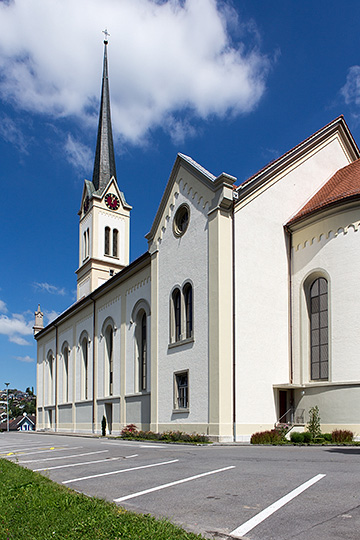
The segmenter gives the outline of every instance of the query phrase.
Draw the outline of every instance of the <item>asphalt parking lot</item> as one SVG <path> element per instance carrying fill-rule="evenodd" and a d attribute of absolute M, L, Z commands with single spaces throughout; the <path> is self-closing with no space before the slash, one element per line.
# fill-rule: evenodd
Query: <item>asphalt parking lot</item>
<path fill-rule="evenodd" d="M 190 531 L 198 532 L 211 539 L 242 538 L 257 540 L 304 538 L 308 540 L 360 539 L 360 447 L 299 447 L 221 446 L 195 446 L 138 442 L 37 433 L 8 432 L 0 434 L 0 456 L 47 475 L 53 480 L 83 493 L 113 501 L 130 510 L 166 517 Z"/>

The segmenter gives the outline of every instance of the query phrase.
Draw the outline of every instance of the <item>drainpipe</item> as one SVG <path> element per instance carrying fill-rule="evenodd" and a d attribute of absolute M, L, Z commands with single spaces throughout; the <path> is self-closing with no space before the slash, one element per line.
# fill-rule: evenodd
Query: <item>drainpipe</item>
<path fill-rule="evenodd" d="M 236 440 L 236 332 L 235 303 L 235 215 L 234 208 L 235 204 L 233 200 L 232 211 L 231 210 L 232 225 L 232 298 L 233 332 L 232 331 L 233 347 L 233 437 L 234 443 Z"/>
<path fill-rule="evenodd" d="M 289 345 L 290 367 L 290 384 L 294 383 L 293 382 L 293 324 L 292 301 L 292 252 L 291 237 L 291 233 L 289 229 L 285 228 L 288 240 L 288 248 L 289 252 L 288 261 L 288 273 L 289 307 L 289 334 L 290 338 Z"/>
<path fill-rule="evenodd" d="M 95 301 L 92 297 L 93 307 L 93 377 L 92 392 L 93 396 L 92 411 L 92 433 L 95 433 L 95 426 L 96 420 L 95 415 L 96 407 L 95 382 L 95 349 L 96 351 L 95 344 L 95 337 L 96 323 L 95 325 L 96 308 L 95 310 L 96 305 Z"/>
<path fill-rule="evenodd" d="M 55 420 L 54 431 L 57 432 L 58 414 L 58 328 L 55 324 L 56 339 L 55 340 L 55 394 Z"/>

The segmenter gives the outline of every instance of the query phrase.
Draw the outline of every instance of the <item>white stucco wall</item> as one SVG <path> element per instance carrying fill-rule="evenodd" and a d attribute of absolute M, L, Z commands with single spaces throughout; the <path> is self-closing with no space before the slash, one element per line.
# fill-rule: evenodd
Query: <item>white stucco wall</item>
<path fill-rule="evenodd" d="M 239 433 L 250 435 L 248 425 L 252 424 L 258 427 L 268 428 L 277 420 L 273 384 L 289 383 L 289 277 L 288 240 L 283 226 L 332 175 L 335 171 L 349 162 L 337 138 L 301 160 L 297 165 L 280 172 L 264 187 L 253 193 L 237 205 L 235 213 L 236 335 L 236 419 Z"/>
<path fill-rule="evenodd" d="M 129 288 L 126 294 L 126 353 L 125 357 L 126 367 L 126 394 L 133 394 L 138 391 L 138 369 L 137 365 L 138 361 L 137 356 L 135 338 L 136 322 L 134 319 L 139 308 L 147 309 L 151 312 L 151 288 L 149 270 L 146 277 L 137 281 L 133 287 Z M 147 390 L 150 391 L 151 369 L 150 353 L 151 349 L 151 314 L 147 318 Z"/>
<path fill-rule="evenodd" d="M 175 184 L 166 211 L 167 215 L 159 243 L 158 311 L 158 420 L 160 425 L 173 423 L 178 424 L 208 423 L 208 226 L 207 217 L 208 205 L 204 206 L 204 199 L 198 194 L 205 189 L 192 177 L 187 185 L 184 171 L 181 180 Z M 188 343 L 169 348 L 169 329 L 170 297 L 175 285 L 182 289 L 185 282 L 190 282 L 193 287 L 193 342 Z M 174 372 L 189 371 L 189 413 L 173 412 L 174 396 Z M 185 234 L 179 238 L 173 234 L 173 219 L 177 209 L 186 202 L 190 209 L 190 222 Z M 189 186 L 193 187 L 189 193 Z"/>
<path fill-rule="evenodd" d="M 329 382 L 334 383 L 354 381 L 360 381 L 360 334 L 358 330 L 358 307 L 360 303 L 360 289 L 358 281 L 358 275 L 360 263 L 360 234 L 359 230 L 360 206 L 347 210 L 343 209 L 314 223 L 307 226 L 293 235 L 294 248 L 292 254 L 293 278 L 292 282 L 293 298 L 293 321 L 294 325 L 293 348 L 295 375 L 295 382 L 301 384 L 311 383 L 310 366 L 309 316 L 304 287 L 305 280 L 311 280 L 321 275 L 328 278 L 329 340 Z"/>
<path fill-rule="evenodd" d="M 112 233 L 113 229 L 118 229 L 118 259 L 114 258 L 117 264 L 128 264 L 125 255 L 126 242 L 125 233 L 125 221 L 123 217 L 115 213 L 109 215 L 109 212 L 98 210 L 98 228 L 97 255 L 99 259 L 108 261 L 112 259 L 111 255 L 105 255 L 105 226 L 110 227 L 111 231 L 110 240 L 110 253 L 112 254 Z"/>
<path fill-rule="evenodd" d="M 108 294 L 102 299 L 97 308 L 97 316 L 98 326 L 97 330 L 99 339 L 98 344 L 98 360 L 96 378 L 97 376 L 97 397 L 104 397 L 109 396 L 108 379 L 108 367 L 105 362 L 105 348 L 106 342 L 104 333 L 106 329 L 106 321 L 112 320 L 116 329 L 113 335 L 113 396 L 120 395 L 120 356 L 121 334 L 120 330 L 121 322 L 121 295 L 115 296 L 114 291 L 112 294 Z"/>

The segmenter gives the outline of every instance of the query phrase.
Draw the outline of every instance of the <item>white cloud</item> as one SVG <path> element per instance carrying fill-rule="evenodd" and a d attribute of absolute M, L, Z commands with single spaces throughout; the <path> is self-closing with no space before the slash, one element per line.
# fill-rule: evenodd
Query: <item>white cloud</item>
<path fill-rule="evenodd" d="M 35 282 L 34 287 L 42 291 L 49 292 L 47 293 L 63 296 L 67 295 L 66 294 L 66 292 L 64 288 L 60 288 L 56 286 L 49 284 L 46 282 L 41 283 Z"/>
<path fill-rule="evenodd" d="M 27 345 L 31 344 L 22 336 L 28 336 L 32 334 L 32 329 L 33 321 L 27 321 L 23 315 L 19 314 L 14 314 L 10 316 L 4 315 L 0 315 L 0 335 L 6 335 L 10 341 L 19 345 Z"/>
<path fill-rule="evenodd" d="M 14 0 L 9 3 L 0 2 L 0 96 L 21 109 L 50 115 L 54 117 L 75 116 L 86 125 L 95 125 L 98 111 L 102 55 L 99 32 L 108 25 L 111 34 L 109 52 L 113 128 L 118 136 L 136 143 L 141 142 L 150 129 L 160 126 L 176 139 L 192 133 L 191 124 L 197 117 L 204 120 L 213 116 L 235 115 L 249 112 L 256 106 L 264 92 L 266 76 L 270 66 L 270 60 L 258 51 L 259 39 L 255 25 L 239 21 L 230 2 L 211 0 L 101 0 L 63 0 L 59 2 L 46 2 L 42 0 Z M 87 154 L 80 146 L 80 153 L 70 153 L 70 158 L 82 163 Z M 178 126 L 176 119 L 180 112 L 182 116 Z M 242 41 L 237 41 L 236 36 L 241 36 Z"/>
<path fill-rule="evenodd" d="M 31 363 L 35 362 L 35 360 L 29 356 L 28 355 L 23 357 L 19 356 L 15 356 L 14 358 L 20 362 Z"/>
<path fill-rule="evenodd" d="M 0 136 L 6 141 L 14 145 L 24 154 L 28 154 L 27 147 L 28 143 L 24 136 L 20 125 L 16 124 L 9 116 L 3 115 L 0 119 Z"/>
<path fill-rule="evenodd" d="M 57 318 L 60 314 L 60 313 L 53 310 L 51 311 L 46 311 L 44 312 L 44 316 L 46 320 L 46 325 L 50 324 L 51 322 Z"/>
<path fill-rule="evenodd" d="M 1 300 L 0 301 L 0 312 L 2 313 L 6 313 L 8 310 L 5 302 Z"/>
<path fill-rule="evenodd" d="M 74 167 L 80 171 L 85 172 L 91 170 L 93 159 L 93 151 L 85 145 L 80 142 L 75 140 L 69 133 L 65 145 L 65 150 L 68 160 Z"/>
<path fill-rule="evenodd" d="M 355 104 L 356 106 L 360 105 L 360 66 L 356 65 L 349 68 L 345 85 L 341 88 L 340 92 L 344 98 L 346 104 L 348 105 Z"/>

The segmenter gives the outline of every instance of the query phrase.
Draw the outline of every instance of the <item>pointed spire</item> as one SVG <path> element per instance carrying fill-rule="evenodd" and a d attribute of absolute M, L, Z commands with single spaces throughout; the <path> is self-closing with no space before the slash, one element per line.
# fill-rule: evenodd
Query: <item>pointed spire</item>
<path fill-rule="evenodd" d="M 107 50 L 108 41 L 107 38 L 109 34 L 105 30 L 103 71 L 101 99 L 98 130 L 93 176 L 92 182 L 96 190 L 103 190 L 113 175 L 116 179 L 116 172 L 114 151 L 110 109 L 110 101 L 108 75 Z"/>
<path fill-rule="evenodd" d="M 43 314 L 41 311 L 40 304 L 38 304 L 38 308 L 36 312 L 34 313 L 35 317 L 35 323 L 33 327 L 33 329 L 34 335 L 40 331 L 44 328 L 43 318 Z"/>

